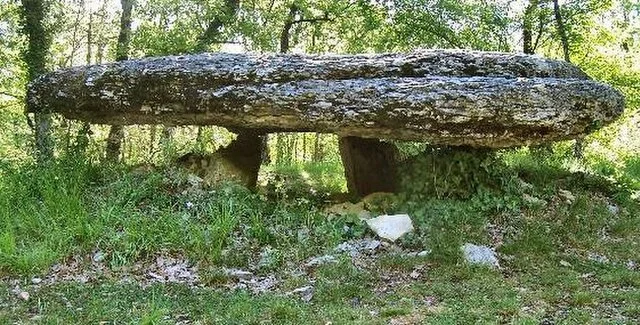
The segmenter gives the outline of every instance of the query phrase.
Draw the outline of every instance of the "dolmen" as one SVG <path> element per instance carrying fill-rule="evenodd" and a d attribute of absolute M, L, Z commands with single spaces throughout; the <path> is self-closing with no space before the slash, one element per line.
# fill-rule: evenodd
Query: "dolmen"
<path fill-rule="evenodd" d="M 225 127 L 238 134 L 238 139 L 223 151 L 227 157 L 257 176 L 262 149 L 260 137 L 271 132 L 313 132 L 332 133 L 340 136 L 340 148 L 349 190 L 359 196 L 382 191 L 394 191 L 395 146 L 382 140 L 403 140 L 427 142 L 433 145 L 484 148 L 506 148 L 580 138 L 613 121 L 623 113 L 624 98 L 618 91 L 607 85 L 594 81 L 578 68 L 570 63 L 521 54 L 448 50 L 422 50 L 410 53 L 351 55 L 263 55 L 216 53 L 148 58 L 64 69 L 41 76 L 28 86 L 27 112 L 56 112 L 67 118 L 98 124 L 122 125 L 141 124 L 185 125 L 213 125 Z"/>

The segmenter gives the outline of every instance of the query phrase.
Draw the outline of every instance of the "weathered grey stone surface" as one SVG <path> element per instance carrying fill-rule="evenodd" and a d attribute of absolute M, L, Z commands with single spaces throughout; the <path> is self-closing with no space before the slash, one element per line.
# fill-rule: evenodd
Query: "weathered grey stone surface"
<path fill-rule="evenodd" d="M 471 264 L 488 265 L 488 266 L 499 267 L 499 262 L 495 252 L 492 248 L 486 246 L 482 246 L 469 243 L 465 243 L 461 248 L 464 256 L 465 261 Z"/>
<path fill-rule="evenodd" d="M 466 145 L 484 147 L 505 147 L 576 138 L 610 122 L 622 113 L 624 102 L 622 95 L 611 87 L 592 81 L 576 67 L 563 62 L 516 54 L 435 50 L 401 54 L 337 56 L 211 54 L 152 58 L 61 70 L 41 77 L 31 84 L 28 94 L 28 111 L 55 111 L 69 118 L 107 124 L 217 125 L 233 128 L 255 129 L 262 132 L 281 131 L 311 131 L 335 133 L 342 136 L 424 141 L 446 145 Z"/>

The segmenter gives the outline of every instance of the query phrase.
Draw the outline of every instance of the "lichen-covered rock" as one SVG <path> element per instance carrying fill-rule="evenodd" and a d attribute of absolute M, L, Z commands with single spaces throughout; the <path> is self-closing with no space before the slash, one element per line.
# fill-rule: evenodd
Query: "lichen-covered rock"
<path fill-rule="evenodd" d="M 193 153 L 189 153 L 181 157 L 176 161 L 177 165 L 193 173 L 207 186 L 213 186 L 228 182 L 233 182 L 251 188 L 255 187 L 257 180 L 258 171 L 260 166 L 260 149 L 261 141 L 259 137 L 250 133 L 242 133 L 227 146 L 211 154 L 204 155 Z"/>
<path fill-rule="evenodd" d="M 67 69 L 42 76 L 31 84 L 28 93 L 28 111 L 56 111 L 69 118 L 107 124 L 216 125 L 233 128 L 255 129 L 261 132 L 280 131 L 310 131 L 334 133 L 344 136 L 424 141 L 446 145 L 466 145 L 480 147 L 506 147 L 575 138 L 590 132 L 612 121 L 622 113 L 624 104 L 623 96 L 611 87 L 591 80 L 575 66 L 563 62 L 516 54 L 435 50 L 401 54 L 337 56 L 213 54 L 151 58 Z"/>

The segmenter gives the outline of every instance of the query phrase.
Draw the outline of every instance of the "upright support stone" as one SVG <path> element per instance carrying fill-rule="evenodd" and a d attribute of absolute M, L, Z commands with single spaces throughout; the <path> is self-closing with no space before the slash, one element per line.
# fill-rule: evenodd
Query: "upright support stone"
<path fill-rule="evenodd" d="M 342 137 L 339 141 L 339 145 L 340 153 L 344 168 L 347 182 L 347 186 L 350 193 L 359 197 L 363 197 L 369 194 L 377 192 L 395 192 L 397 189 L 397 168 L 395 160 L 398 152 L 396 147 L 392 144 L 381 141 L 377 139 L 369 139 L 357 137 Z"/>
<path fill-rule="evenodd" d="M 257 133 L 249 131 L 239 131 L 236 140 L 231 142 L 228 146 L 217 151 L 223 158 L 234 165 L 242 174 L 246 181 L 245 185 L 249 188 L 253 188 L 256 186 L 258 174 L 262 158 L 262 136 Z"/>

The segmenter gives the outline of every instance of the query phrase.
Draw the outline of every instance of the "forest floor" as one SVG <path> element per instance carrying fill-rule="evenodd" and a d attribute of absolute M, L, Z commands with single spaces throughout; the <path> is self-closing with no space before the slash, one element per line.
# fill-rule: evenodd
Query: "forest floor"
<path fill-rule="evenodd" d="M 524 159 L 510 165 L 516 177 L 507 177 L 499 189 L 475 191 L 465 198 L 400 196 L 391 206 L 369 208 L 372 213 L 409 213 L 416 229 L 393 244 L 379 240 L 355 213 L 328 213 L 326 207 L 336 203 L 328 193 L 343 190 L 336 163 L 266 170 L 262 188 L 257 194 L 231 185 L 207 190 L 172 171 L 135 171 L 62 161 L 47 168 L 5 167 L 0 175 L 0 323 L 280 324 L 454 324 L 499 323 L 532 324 L 638 323 L 640 319 L 640 210 L 635 169 L 629 169 L 625 182 L 589 173 L 570 171 L 565 165 Z M 468 265 L 459 249 L 465 242 L 489 246 L 496 250 L 500 267 Z"/>

